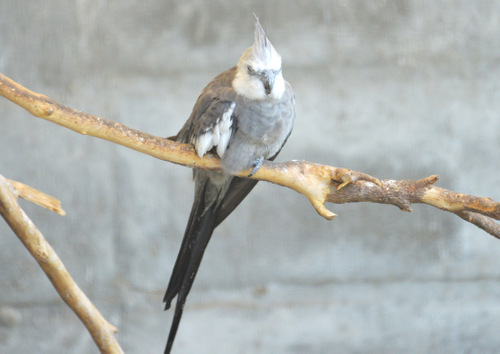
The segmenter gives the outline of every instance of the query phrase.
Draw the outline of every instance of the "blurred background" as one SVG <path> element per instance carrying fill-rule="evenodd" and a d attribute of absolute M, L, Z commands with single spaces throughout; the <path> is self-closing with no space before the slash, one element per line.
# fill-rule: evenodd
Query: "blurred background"
<path fill-rule="evenodd" d="M 0 3 L 0 72 L 27 87 L 75 108 L 116 121 L 158 136 L 174 136 L 188 117 L 201 90 L 216 75 L 236 64 L 241 53 L 253 42 L 253 11 L 257 14 L 283 61 L 283 74 L 295 89 L 297 108 L 296 126 L 278 161 L 300 159 L 363 171 L 379 178 L 416 179 L 439 173 L 438 186 L 461 192 L 500 200 L 500 3 L 495 1 L 351 1 L 347 0 L 279 1 L 124 1 L 52 0 L 40 2 L 5 0 Z M 410 214 L 391 206 L 369 204 L 328 205 L 338 216 L 333 222 L 322 219 L 301 194 L 262 182 L 214 234 L 186 306 L 174 348 L 176 353 L 278 353 L 497 352 L 500 344 L 500 241 L 453 215 L 424 205 L 414 205 Z M 163 312 L 162 300 L 186 225 L 193 196 L 192 171 L 98 139 L 81 135 L 35 117 L 0 97 L 0 173 L 59 198 L 68 216 L 62 217 L 21 200 L 22 206 L 62 259 L 77 283 L 118 331 L 117 338 L 126 353 L 162 353 L 174 311 Z M 86 329 L 61 300 L 44 274 L 4 222 L 0 219 L 0 353 L 94 353 L 98 351 Z"/>

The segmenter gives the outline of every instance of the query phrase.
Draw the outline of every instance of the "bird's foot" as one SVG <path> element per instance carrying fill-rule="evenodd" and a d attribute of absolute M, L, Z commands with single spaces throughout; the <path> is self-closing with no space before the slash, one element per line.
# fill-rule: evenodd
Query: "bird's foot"
<path fill-rule="evenodd" d="M 252 166 L 253 168 L 251 172 L 248 176 L 249 177 L 251 177 L 259 170 L 263 163 L 264 159 L 263 157 L 258 157 L 252 164 Z"/>

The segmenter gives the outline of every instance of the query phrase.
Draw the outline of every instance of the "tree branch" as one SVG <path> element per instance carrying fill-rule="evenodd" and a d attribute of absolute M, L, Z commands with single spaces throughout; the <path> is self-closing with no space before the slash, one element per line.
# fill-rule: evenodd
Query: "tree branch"
<path fill-rule="evenodd" d="M 310 201 L 320 215 L 331 220 L 336 216 L 323 205 L 327 201 L 339 204 L 351 202 L 370 202 L 396 205 L 402 210 L 411 211 L 409 204 L 414 203 L 424 203 L 454 213 L 500 239 L 500 226 L 490 219 L 500 220 L 500 204 L 488 198 L 481 198 L 453 192 L 433 186 L 439 177 L 435 175 L 417 181 L 403 180 L 386 180 L 382 181 L 363 173 L 347 169 L 315 164 L 303 161 L 292 161 L 284 163 L 276 163 L 266 162 L 252 178 L 285 186 L 305 195 Z M 200 160 L 191 145 L 178 143 L 168 139 L 156 137 L 136 130 L 121 124 L 70 108 L 43 95 L 30 91 L 0 73 L 0 94 L 25 109 L 32 114 L 78 132 L 114 142 L 157 158 L 190 167 L 213 170 L 220 170 L 220 162 L 216 155 L 207 154 Z M 250 171 L 241 171 L 238 176 L 247 177 Z"/>
<path fill-rule="evenodd" d="M 351 184 L 348 188 L 340 190 L 333 188 L 328 196 L 328 201 L 337 204 L 356 202 L 370 202 L 384 204 L 391 204 L 397 206 L 402 210 L 411 212 L 410 204 L 417 203 L 427 204 L 454 214 L 484 230 L 495 237 L 500 239 L 500 225 L 491 219 L 500 220 L 500 203 L 496 202 L 490 198 L 479 197 L 458 193 L 434 186 L 438 179 L 437 174 L 418 180 L 382 180 L 382 188 L 372 188 L 364 181 L 359 181 Z"/>
<path fill-rule="evenodd" d="M 494 236 L 500 239 L 500 225 L 491 219 L 500 220 L 500 204 L 488 198 L 483 198 L 457 193 L 434 186 L 439 177 L 435 175 L 419 180 L 380 180 L 363 173 L 347 169 L 315 164 L 304 161 L 294 161 L 279 163 L 266 161 L 252 178 L 286 186 L 306 196 L 320 215 L 328 219 L 333 219 L 336 215 L 323 206 L 326 201 L 337 204 L 357 202 L 368 202 L 394 205 L 405 211 L 411 211 L 410 204 L 415 203 L 424 203 L 452 213 L 484 230 Z M 220 161 L 216 155 L 208 154 L 201 160 L 191 145 L 183 144 L 141 132 L 121 124 L 73 109 L 38 93 L 32 92 L 0 73 L 0 94 L 25 109 L 34 116 L 53 122 L 82 134 L 86 134 L 116 143 L 163 160 L 190 167 L 220 171 Z M 107 322 L 73 281 L 62 263 L 39 231 L 18 205 L 15 197 L 18 195 L 37 203 L 31 196 L 44 194 L 33 189 L 25 188 L 17 182 L 8 181 L 0 175 L 0 213 L 43 269 L 64 301 L 69 305 L 85 325 L 101 351 L 105 353 L 121 353 L 122 351 L 114 337 L 115 328 Z M 48 202 L 42 198 L 43 202 L 37 202 L 64 214 L 58 203 Z M 239 172 L 238 176 L 247 177 L 251 170 Z M 13 193 L 12 186 L 16 186 L 18 192 Z"/>
<path fill-rule="evenodd" d="M 116 328 L 107 322 L 92 303 L 73 280 L 60 259 L 38 229 L 20 207 L 16 200 L 17 194 L 7 179 L 0 175 L 0 213 L 14 232 L 43 270 L 61 297 L 80 319 L 86 327 L 102 353 L 124 353 L 115 338 Z"/>

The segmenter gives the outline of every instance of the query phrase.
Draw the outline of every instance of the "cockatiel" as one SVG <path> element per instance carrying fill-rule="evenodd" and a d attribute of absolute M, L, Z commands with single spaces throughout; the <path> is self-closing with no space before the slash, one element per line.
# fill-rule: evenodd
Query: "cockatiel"
<path fill-rule="evenodd" d="M 254 44 L 244 51 L 236 66 L 218 75 L 205 88 L 197 100 L 190 117 L 175 138 L 176 141 L 193 144 L 200 158 L 209 151 L 217 153 L 221 160 L 222 172 L 217 172 L 194 169 L 195 191 L 194 201 L 182 243 L 169 283 L 164 299 L 166 310 L 170 308 L 172 300 L 177 296 L 177 302 L 165 353 L 169 353 L 172 347 L 188 294 L 191 288 L 206 247 L 214 230 L 239 204 L 255 185 L 258 181 L 233 176 L 234 173 L 252 168 L 252 174 L 258 170 L 264 159 L 273 160 L 281 150 L 291 132 L 295 116 L 295 100 L 292 88 L 283 78 L 281 57 L 268 39 L 257 17 L 255 19 Z"/>

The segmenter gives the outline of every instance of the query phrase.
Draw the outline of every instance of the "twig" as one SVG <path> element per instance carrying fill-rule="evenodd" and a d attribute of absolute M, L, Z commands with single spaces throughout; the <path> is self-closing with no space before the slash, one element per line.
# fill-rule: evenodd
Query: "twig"
<path fill-rule="evenodd" d="M 115 338 L 116 328 L 107 322 L 78 286 L 73 280 L 62 262 L 37 228 L 20 207 L 16 199 L 16 194 L 8 180 L 0 175 L 0 213 L 14 232 L 38 263 L 50 280 L 60 296 L 76 314 L 87 328 L 96 344 L 102 353 L 124 353 Z"/>
<path fill-rule="evenodd" d="M 24 199 L 40 206 L 44 208 L 55 212 L 62 216 L 67 215 L 60 205 L 60 201 L 55 198 L 36 189 L 19 182 L 12 180 L 7 179 L 16 192 L 16 196 L 18 196 Z"/>
<path fill-rule="evenodd" d="M 266 162 L 252 178 L 282 185 L 295 190 L 308 198 L 319 214 L 328 219 L 332 219 L 336 216 L 323 205 L 327 201 L 337 204 L 362 201 L 396 205 L 403 210 L 410 211 L 410 203 L 425 203 L 456 214 L 495 236 L 500 238 L 500 231 L 498 225 L 492 221 L 487 223 L 484 218 L 478 218 L 469 212 L 499 220 L 498 210 L 500 204 L 490 199 L 464 195 L 432 186 L 437 180 L 438 176 L 431 176 L 422 180 L 414 181 L 404 180 L 400 181 L 388 180 L 381 182 L 377 179 L 363 173 L 343 168 L 320 165 L 303 161 L 292 161 L 284 163 L 276 163 Z M 153 136 L 133 129 L 119 123 L 81 112 L 57 102 L 43 95 L 30 91 L 0 73 L 0 94 L 25 109 L 33 115 L 66 127 L 82 134 L 86 134 L 113 142 L 161 159 L 186 166 L 212 170 L 220 170 L 220 161 L 215 155 L 207 154 L 202 160 L 198 157 L 191 145 L 177 143 L 170 140 Z M 477 207 L 470 210 L 471 204 L 461 209 L 456 205 L 473 200 Z M 242 171 L 238 175 L 246 178 L 250 171 Z M 497 212 L 491 212 L 492 207 Z"/>

